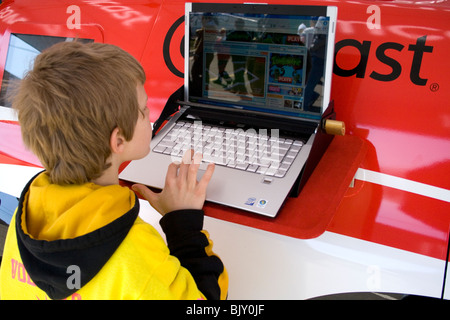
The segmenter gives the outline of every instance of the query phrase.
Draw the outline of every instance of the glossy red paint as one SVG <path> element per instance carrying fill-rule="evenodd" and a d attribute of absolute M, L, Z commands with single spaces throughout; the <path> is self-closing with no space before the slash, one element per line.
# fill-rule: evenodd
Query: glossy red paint
<path fill-rule="evenodd" d="M 338 23 L 336 33 L 336 62 L 332 87 L 332 92 L 338 119 L 345 121 L 348 134 L 364 138 L 370 146 L 362 168 L 450 190 L 450 100 L 449 79 L 450 61 L 447 56 L 450 51 L 450 6 L 445 1 L 305 1 L 301 4 L 330 4 L 338 6 Z M 146 89 L 148 94 L 152 122 L 157 119 L 169 95 L 183 84 L 182 75 L 184 58 L 182 52 L 184 1 L 71 1 L 42 1 L 19 0 L 3 2 L 0 11 L 0 77 L 3 72 L 10 33 L 24 33 L 86 37 L 120 46 L 141 61 L 147 73 Z M 446 259 L 450 221 L 450 202 L 420 195 L 367 182 L 356 180 L 355 187 L 349 189 L 328 229 L 333 232 L 441 259 Z M 76 4 L 80 14 L 80 29 L 67 29 L 67 23 L 74 13 L 67 8 Z M 298 1 L 282 1 L 286 4 L 298 4 Z M 20 156 L 18 152 L 8 157 Z M 282 3 L 273 0 L 268 3 Z"/>

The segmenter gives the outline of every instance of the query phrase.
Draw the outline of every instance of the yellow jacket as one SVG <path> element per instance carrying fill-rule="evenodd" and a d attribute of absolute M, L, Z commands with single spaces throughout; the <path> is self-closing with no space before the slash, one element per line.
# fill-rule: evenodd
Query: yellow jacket
<path fill-rule="evenodd" d="M 116 185 L 103 187 L 92 183 L 64 186 L 50 184 L 47 174 L 43 172 L 29 182 L 22 193 L 17 210 L 11 221 L 6 240 L 0 272 L 0 299 L 226 299 L 228 285 L 228 277 L 222 262 L 212 251 L 212 243 L 207 232 L 203 230 L 203 211 L 189 210 L 168 213 L 159 221 L 166 236 L 167 244 L 156 230 L 138 217 L 139 203 L 134 193 L 127 188 Z"/>

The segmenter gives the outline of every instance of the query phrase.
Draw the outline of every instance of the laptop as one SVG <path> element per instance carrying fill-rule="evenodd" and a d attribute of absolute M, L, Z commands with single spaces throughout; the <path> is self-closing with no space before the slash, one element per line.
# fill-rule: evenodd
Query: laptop
<path fill-rule="evenodd" d="M 324 112 L 329 104 L 337 10 L 335 6 L 312 6 L 256 4 L 185 3 L 185 72 L 181 98 L 175 102 L 180 109 L 153 138 L 149 155 L 143 159 L 132 161 L 120 174 L 121 179 L 155 188 L 163 188 L 168 165 L 173 161 L 179 161 L 186 150 L 192 149 L 203 154 L 203 162 L 199 171 L 200 179 L 208 162 L 216 162 L 216 168 L 207 190 L 207 200 L 216 203 L 275 218 L 301 173 L 310 154 Z"/>

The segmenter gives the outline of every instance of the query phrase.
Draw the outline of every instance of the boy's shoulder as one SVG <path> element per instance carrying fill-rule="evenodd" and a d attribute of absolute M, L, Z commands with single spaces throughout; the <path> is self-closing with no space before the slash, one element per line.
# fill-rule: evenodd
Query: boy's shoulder
<path fill-rule="evenodd" d="M 121 252 L 128 256 L 132 254 L 145 255 L 145 259 L 153 259 L 153 257 L 166 259 L 170 252 L 164 239 L 155 227 L 148 223 L 138 216 L 136 219 L 127 236 L 118 248 L 116 253 L 121 254 Z"/>

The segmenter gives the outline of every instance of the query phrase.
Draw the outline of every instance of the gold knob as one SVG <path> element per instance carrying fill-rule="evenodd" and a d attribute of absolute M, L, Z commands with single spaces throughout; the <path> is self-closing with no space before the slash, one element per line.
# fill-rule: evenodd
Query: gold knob
<path fill-rule="evenodd" d="M 327 134 L 340 135 L 342 136 L 345 135 L 345 123 L 342 121 L 333 120 L 329 119 L 327 119 L 324 121 L 324 125 L 323 127 L 324 129 Z"/>

